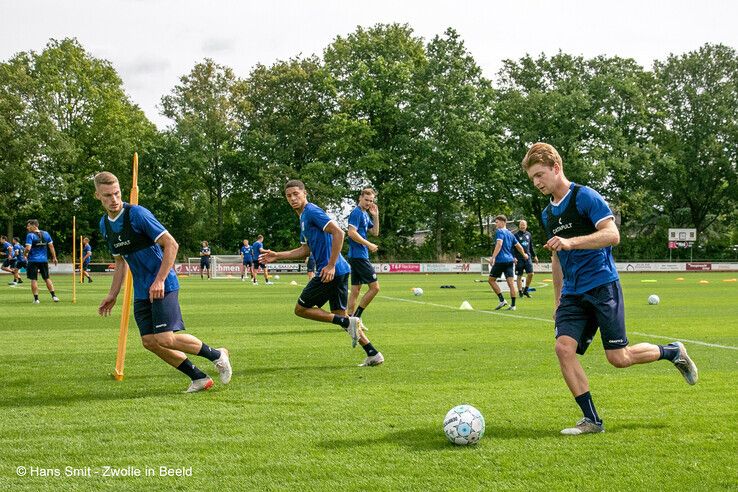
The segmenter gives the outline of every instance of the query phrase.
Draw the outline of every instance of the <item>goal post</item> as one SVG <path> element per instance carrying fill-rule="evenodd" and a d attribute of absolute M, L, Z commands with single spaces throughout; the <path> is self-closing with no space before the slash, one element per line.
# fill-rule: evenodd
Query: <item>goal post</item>
<path fill-rule="evenodd" d="M 212 279 L 240 279 L 241 269 L 243 262 L 240 255 L 211 255 L 210 260 L 210 274 Z M 198 260 L 198 270 L 199 268 L 199 258 Z M 246 273 L 248 276 L 248 270 Z"/>

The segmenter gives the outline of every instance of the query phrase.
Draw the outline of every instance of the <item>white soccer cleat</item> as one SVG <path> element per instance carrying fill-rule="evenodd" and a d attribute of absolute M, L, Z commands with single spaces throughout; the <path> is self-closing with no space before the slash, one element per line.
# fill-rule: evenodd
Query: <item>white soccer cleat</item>
<path fill-rule="evenodd" d="M 496 306 L 495 310 L 499 310 L 508 304 L 507 303 L 507 302 L 503 300 Z"/>
<path fill-rule="evenodd" d="M 33 301 L 33 304 L 40 304 L 40 300 L 36 299 Z"/>
<path fill-rule="evenodd" d="M 381 365 L 384 361 L 384 356 L 379 352 L 373 356 L 368 356 L 361 365 L 360 363 L 358 367 L 363 367 L 376 366 Z"/>
<path fill-rule="evenodd" d="M 516 310 L 516 306 L 510 306 L 506 309 L 509 311 L 514 311 Z"/>
<path fill-rule="evenodd" d="M 230 382 L 232 375 L 232 368 L 230 362 L 229 355 L 229 351 L 225 348 L 221 348 L 217 349 L 221 352 L 220 358 L 213 362 L 219 373 L 221 384 L 227 384 Z"/>
<path fill-rule="evenodd" d="M 358 343 L 359 338 L 360 334 L 360 330 L 362 325 L 361 323 L 361 319 L 357 317 L 349 317 L 349 326 L 346 330 L 350 336 L 352 340 L 352 348 L 355 348 Z"/>
<path fill-rule="evenodd" d="M 53 296 L 52 298 L 53 302 L 58 302 L 60 301 L 58 297 L 57 296 Z"/>
<path fill-rule="evenodd" d="M 267 281 L 266 280 L 265 285 L 273 285 L 273 282 L 269 281 Z"/>
<path fill-rule="evenodd" d="M 201 379 L 193 380 L 190 385 L 186 391 L 186 393 L 191 393 L 208 390 L 213 386 L 214 382 L 210 377 L 202 378 Z"/>
<path fill-rule="evenodd" d="M 8 283 L 9 286 L 14 287 L 18 285 L 17 282 L 13 281 Z"/>
<path fill-rule="evenodd" d="M 688 384 L 693 385 L 698 381 L 698 370 L 695 364 L 689 356 L 683 343 L 679 342 L 674 342 L 668 345 L 679 347 L 679 356 L 673 363 L 681 373 Z"/>
<path fill-rule="evenodd" d="M 593 422 L 590 418 L 584 417 L 577 423 L 575 427 L 570 428 L 566 428 L 561 431 L 561 435 L 578 435 L 590 433 L 601 433 L 605 432 L 604 425 Z"/>

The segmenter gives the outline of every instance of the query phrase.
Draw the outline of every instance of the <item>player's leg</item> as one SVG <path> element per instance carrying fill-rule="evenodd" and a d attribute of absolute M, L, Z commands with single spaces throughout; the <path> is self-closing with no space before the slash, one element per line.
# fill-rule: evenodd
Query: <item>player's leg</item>
<path fill-rule="evenodd" d="M 266 284 L 271 284 L 269 275 L 268 270 L 268 266 L 267 264 L 263 264 L 262 266 L 264 278 Z"/>
<path fill-rule="evenodd" d="M 258 269 L 258 263 L 256 262 L 252 262 L 251 268 L 252 276 L 252 280 L 254 285 L 257 285 L 258 283 L 257 273 Z"/>
<path fill-rule="evenodd" d="M 502 270 L 499 268 L 497 263 L 493 266 L 488 279 L 488 283 L 495 294 L 497 295 L 499 302 L 495 309 L 498 310 L 507 305 L 507 302 L 505 301 L 500 288 L 497 284 L 497 280 L 500 276 L 502 274 Z"/>
<path fill-rule="evenodd" d="M 364 284 L 368 285 L 368 290 L 361 299 L 358 306 L 354 312 L 355 316 L 360 317 L 363 312 L 379 292 L 379 285 L 377 281 L 377 276 L 372 264 L 368 259 L 355 259 L 351 264 L 352 269 L 351 276 L 351 280 L 352 284 Z"/>
<path fill-rule="evenodd" d="M 522 260 L 518 260 L 515 264 L 515 273 L 517 278 L 516 280 L 517 290 L 519 297 L 522 297 L 524 293 L 522 283 L 523 264 Z"/>
<path fill-rule="evenodd" d="M 351 317 L 350 322 L 349 333 L 353 339 L 352 328 L 358 329 L 358 342 L 365 351 L 366 357 L 360 366 L 376 366 L 384 363 L 384 357 L 372 344 L 366 336 L 364 332 L 365 328 L 360 318 L 356 317 Z M 332 312 L 338 316 L 346 314 L 346 310 L 348 290 L 348 274 L 331 281 L 333 285 L 330 292 L 328 301 Z M 354 342 L 351 346 L 355 346 Z"/>
<path fill-rule="evenodd" d="M 368 284 L 368 290 L 361 299 L 359 306 L 356 311 L 356 316 L 360 317 L 363 312 L 368 306 L 380 291 L 378 280 Z"/>
<path fill-rule="evenodd" d="M 510 294 L 511 300 L 511 304 L 508 308 L 508 310 L 516 310 L 516 305 L 517 293 L 515 289 L 514 279 L 511 277 L 506 277 L 506 282 L 508 286 Z"/>
<path fill-rule="evenodd" d="M 352 274 L 352 283 L 349 294 L 348 305 L 348 309 L 347 311 L 353 315 L 356 313 L 356 306 L 360 292 L 361 284 L 353 284 L 354 280 L 353 279 L 353 271 Z"/>
<path fill-rule="evenodd" d="M 48 264 L 44 264 L 46 265 L 41 269 L 41 273 L 42 277 L 45 281 L 47 289 L 49 292 L 54 302 L 59 302 L 59 298 L 56 296 L 54 286 L 52 281 L 50 278 L 48 270 Z"/>
<path fill-rule="evenodd" d="M 530 271 L 527 274 L 526 280 L 526 284 L 523 291 L 523 295 L 524 295 L 529 298 L 531 297 L 529 291 L 530 286 L 532 285 L 532 281 L 534 276 L 533 270 L 531 265 Z"/>

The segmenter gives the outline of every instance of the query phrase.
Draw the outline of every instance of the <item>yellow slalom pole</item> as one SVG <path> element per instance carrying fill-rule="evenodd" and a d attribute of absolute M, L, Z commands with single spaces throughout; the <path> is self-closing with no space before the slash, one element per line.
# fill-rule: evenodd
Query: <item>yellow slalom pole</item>
<path fill-rule="evenodd" d="M 125 277 L 124 289 L 124 298 L 122 308 L 122 313 L 120 323 L 120 328 L 114 378 L 117 381 L 122 381 L 124 376 L 124 367 L 126 350 L 126 346 L 130 315 L 132 294 L 133 293 L 132 276 L 129 268 Z M 133 161 L 133 165 L 132 184 L 129 203 L 132 205 L 138 205 L 138 155 L 134 152 Z"/>
<path fill-rule="evenodd" d="M 75 304 L 76 302 L 76 278 L 75 263 L 76 253 L 75 249 L 76 241 L 76 216 L 73 216 L 72 246 L 72 303 Z"/>
<path fill-rule="evenodd" d="M 80 267 L 79 283 L 82 284 L 84 276 L 83 275 L 83 269 L 82 271 L 83 265 L 83 237 L 84 236 L 80 235 L 79 240 L 79 269 Z"/>

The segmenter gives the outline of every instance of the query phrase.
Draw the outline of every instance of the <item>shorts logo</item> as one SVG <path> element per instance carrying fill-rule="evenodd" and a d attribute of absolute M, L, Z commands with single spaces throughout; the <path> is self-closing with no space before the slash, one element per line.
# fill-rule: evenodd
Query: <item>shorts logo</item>
<path fill-rule="evenodd" d="M 622 343 L 623 341 L 623 339 L 617 339 L 613 340 L 608 340 L 608 343 Z"/>
<path fill-rule="evenodd" d="M 159 324 L 154 327 L 156 328 L 162 328 L 167 326 L 167 324 L 165 323 L 161 324 Z"/>
<path fill-rule="evenodd" d="M 372 276 L 373 279 L 376 279 L 377 277 L 376 273 L 375 272 Z"/>
<path fill-rule="evenodd" d="M 299 299 L 298 297 L 298 301 L 301 303 L 305 303 L 304 302 L 301 297 Z"/>

